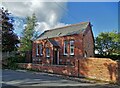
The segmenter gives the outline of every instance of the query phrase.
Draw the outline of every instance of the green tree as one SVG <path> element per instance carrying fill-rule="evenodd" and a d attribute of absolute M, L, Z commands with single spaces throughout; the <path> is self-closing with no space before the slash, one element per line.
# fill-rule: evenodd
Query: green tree
<path fill-rule="evenodd" d="M 98 52 L 99 52 L 99 54 L 104 56 L 109 55 L 120 55 L 120 34 L 119 33 L 111 32 L 105 32 L 103 33 L 104 32 L 101 33 L 96 37 L 95 42 L 95 47 Z"/>
<path fill-rule="evenodd" d="M 36 21 L 36 17 L 34 13 L 32 16 L 33 17 L 27 17 L 27 19 L 25 20 L 27 20 L 26 24 L 25 29 L 24 28 L 22 35 L 23 33 L 23 36 L 21 40 L 21 44 L 20 51 L 28 51 L 32 49 L 32 41 L 34 38 L 35 31 Z"/>
<path fill-rule="evenodd" d="M 19 43 L 18 36 L 12 31 L 14 30 L 13 23 L 13 18 L 10 17 L 10 12 L 9 14 L 7 9 L 6 11 L 4 8 L 2 8 L 0 9 L 1 13 L 0 15 L 1 15 L 2 30 L 2 51 L 4 52 L 8 52 L 9 50 L 9 52 L 17 50 L 17 44 Z"/>

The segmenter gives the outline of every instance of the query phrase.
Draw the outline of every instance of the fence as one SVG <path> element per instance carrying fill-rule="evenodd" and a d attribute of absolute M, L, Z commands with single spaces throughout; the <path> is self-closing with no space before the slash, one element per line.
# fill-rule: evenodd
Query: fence
<path fill-rule="evenodd" d="M 26 57 L 25 62 L 27 63 L 31 63 L 32 61 L 32 51 L 25 51 L 25 59 Z"/>

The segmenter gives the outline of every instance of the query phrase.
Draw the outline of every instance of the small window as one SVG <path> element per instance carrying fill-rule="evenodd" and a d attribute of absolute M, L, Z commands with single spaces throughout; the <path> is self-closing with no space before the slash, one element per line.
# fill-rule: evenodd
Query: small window
<path fill-rule="evenodd" d="M 85 51 L 84 56 L 86 59 L 87 55 L 87 52 Z"/>
<path fill-rule="evenodd" d="M 50 49 L 48 48 L 46 48 L 46 57 L 50 57 Z"/>
<path fill-rule="evenodd" d="M 36 54 L 38 57 L 39 53 L 39 46 L 40 45 L 36 44 Z"/>
<path fill-rule="evenodd" d="M 68 47 L 68 41 L 64 41 L 64 55 L 67 55 L 68 53 L 68 49 L 67 51 Z"/>
<path fill-rule="evenodd" d="M 74 40 L 71 40 L 70 43 L 70 55 L 74 55 Z"/>
<path fill-rule="evenodd" d="M 40 44 L 39 47 L 40 52 L 40 56 L 44 55 L 43 54 L 43 51 L 42 44 Z"/>

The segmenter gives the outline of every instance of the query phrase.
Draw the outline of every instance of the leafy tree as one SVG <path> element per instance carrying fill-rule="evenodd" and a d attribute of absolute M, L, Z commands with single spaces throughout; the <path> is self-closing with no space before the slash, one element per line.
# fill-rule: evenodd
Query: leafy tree
<path fill-rule="evenodd" d="M 13 23 L 13 18 L 10 18 L 10 12 L 9 14 L 7 9 L 6 11 L 4 8 L 2 8 L 0 9 L 1 13 L 0 16 L 1 14 L 1 20 L 2 26 L 1 24 L 2 28 L 2 51 L 5 52 L 9 51 L 10 52 L 16 50 L 17 50 L 17 44 L 19 43 L 18 36 L 12 31 L 14 30 Z"/>
<path fill-rule="evenodd" d="M 36 17 L 34 13 L 32 16 L 33 17 L 27 17 L 27 19 L 25 20 L 27 20 L 26 24 L 25 29 L 24 28 L 22 35 L 23 33 L 23 36 L 21 40 L 21 44 L 20 51 L 28 51 L 32 49 L 32 40 L 34 39 L 35 29 L 34 31 L 36 24 Z"/>
<path fill-rule="evenodd" d="M 96 41 L 94 42 L 96 42 L 95 46 L 96 50 L 100 53 L 99 54 L 104 56 L 109 55 L 120 55 L 120 34 L 119 33 L 111 32 L 107 32 L 103 33 L 103 32 L 99 34 L 97 38 L 96 36 Z"/>

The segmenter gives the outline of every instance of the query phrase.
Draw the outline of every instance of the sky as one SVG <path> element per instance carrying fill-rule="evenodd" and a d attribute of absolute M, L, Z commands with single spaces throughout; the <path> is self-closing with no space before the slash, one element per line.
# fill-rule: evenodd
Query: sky
<path fill-rule="evenodd" d="M 67 14 L 68 12 L 69 17 L 66 17 L 66 15 L 63 17 L 62 22 L 64 22 L 68 24 L 72 24 L 86 21 L 90 21 L 93 26 L 93 28 L 92 26 L 93 30 L 94 36 L 96 36 L 101 32 L 117 31 L 118 31 L 118 3 L 116 2 L 78 2 L 80 3 L 76 2 L 78 3 L 74 2 L 70 2 L 69 4 L 68 2 L 67 10 L 68 8 Z"/>
<path fill-rule="evenodd" d="M 18 36 L 22 36 L 22 33 L 21 33 L 24 28 L 26 20 L 25 22 L 25 20 L 27 16 L 31 16 L 33 12 L 34 13 L 35 13 L 37 17 L 37 26 L 35 29 L 40 35 L 43 31 L 55 28 L 78 23 L 83 22 L 90 21 L 93 26 L 92 27 L 93 33 L 95 37 L 101 32 L 105 32 L 118 31 L 118 2 L 40 2 L 33 0 L 29 1 L 31 2 L 3 2 L 2 5 L 10 11 L 15 20 L 14 24 L 15 28 L 15 32 Z"/>

